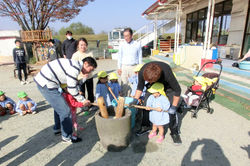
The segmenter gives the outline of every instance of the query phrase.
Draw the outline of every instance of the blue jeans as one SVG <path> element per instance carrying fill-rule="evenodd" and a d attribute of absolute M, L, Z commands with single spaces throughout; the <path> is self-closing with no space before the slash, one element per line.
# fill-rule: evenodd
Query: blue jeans
<path fill-rule="evenodd" d="M 62 135 L 63 137 L 70 138 L 72 134 L 73 130 L 72 129 L 72 125 L 71 112 L 69 107 L 65 100 L 57 88 L 53 89 L 48 89 L 47 86 L 42 87 L 39 85 L 37 85 L 39 90 L 44 97 L 50 104 L 53 107 L 54 111 L 54 123 L 55 121 L 54 129 L 55 131 L 61 129 Z"/>

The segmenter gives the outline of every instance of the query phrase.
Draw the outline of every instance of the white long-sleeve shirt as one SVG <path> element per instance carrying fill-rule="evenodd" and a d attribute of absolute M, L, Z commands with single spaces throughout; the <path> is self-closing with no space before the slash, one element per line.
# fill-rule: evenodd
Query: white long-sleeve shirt
<path fill-rule="evenodd" d="M 79 74 L 81 71 L 83 64 L 81 61 L 76 61 L 68 59 L 62 58 L 61 58 L 50 62 L 43 66 L 39 73 L 35 76 L 34 80 L 42 87 L 47 86 L 48 89 L 56 88 L 60 88 L 60 84 L 67 84 L 67 88 L 69 93 L 79 102 L 82 102 L 86 99 L 81 95 L 79 94 L 77 86 L 78 82 L 77 78 Z"/>
<path fill-rule="evenodd" d="M 142 52 L 140 43 L 136 41 L 133 40 L 129 43 L 125 41 L 124 42 L 120 44 L 119 48 L 118 57 L 118 69 L 121 69 L 121 66 L 124 65 L 128 65 L 130 66 L 140 64 L 142 63 Z"/>

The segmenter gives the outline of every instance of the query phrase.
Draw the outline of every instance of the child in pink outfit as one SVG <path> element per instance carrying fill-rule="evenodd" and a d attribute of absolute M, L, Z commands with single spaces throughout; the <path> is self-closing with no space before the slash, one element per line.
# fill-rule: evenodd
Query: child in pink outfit
<path fill-rule="evenodd" d="M 68 93 L 67 89 L 67 85 L 66 84 L 62 84 L 61 87 L 63 90 L 62 94 L 69 107 L 71 111 L 72 116 L 73 130 L 73 136 L 77 136 L 77 133 L 78 129 L 81 130 L 85 129 L 83 128 L 79 126 L 78 127 L 77 119 L 76 110 L 77 112 L 76 108 L 79 107 L 83 107 L 83 103 L 77 101 L 72 95 Z"/>

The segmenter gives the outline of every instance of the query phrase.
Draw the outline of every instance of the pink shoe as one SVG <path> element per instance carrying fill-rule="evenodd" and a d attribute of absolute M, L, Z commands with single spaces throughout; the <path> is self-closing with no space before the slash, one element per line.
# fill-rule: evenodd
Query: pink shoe
<path fill-rule="evenodd" d="M 150 139 L 156 136 L 157 135 L 156 132 L 151 131 L 149 135 L 148 136 L 149 140 Z"/>
<path fill-rule="evenodd" d="M 78 130 L 82 131 L 82 130 L 86 129 L 85 128 L 78 126 Z"/>
<path fill-rule="evenodd" d="M 165 137 L 162 135 L 160 135 L 158 139 L 156 141 L 157 143 L 161 143 L 164 139 Z"/>

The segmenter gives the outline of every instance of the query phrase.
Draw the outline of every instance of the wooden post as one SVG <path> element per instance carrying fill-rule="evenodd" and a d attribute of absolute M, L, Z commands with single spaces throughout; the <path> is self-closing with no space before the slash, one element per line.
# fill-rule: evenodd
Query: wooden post
<path fill-rule="evenodd" d="M 102 96 L 98 98 L 97 101 L 101 114 L 102 117 L 108 119 L 109 117 L 107 109 L 105 103 L 104 99 Z"/>
<path fill-rule="evenodd" d="M 115 117 L 117 118 L 121 118 L 123 115 L 124 110 L 124 106 L 125 98 L 123 97 L 119 97 L 118 103 L 116 111 L 116 113 Z"/>

